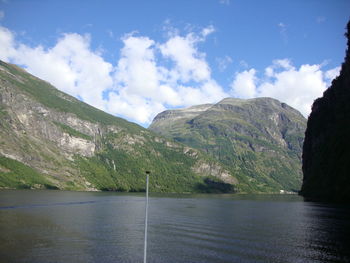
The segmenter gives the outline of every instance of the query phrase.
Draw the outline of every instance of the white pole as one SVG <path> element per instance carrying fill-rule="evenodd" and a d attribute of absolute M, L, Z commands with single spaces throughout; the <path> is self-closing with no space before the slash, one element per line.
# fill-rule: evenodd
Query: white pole
<path fill-rule="evenodd" d="M 144 243 L 144 263 L 148 262 L 147 261 L 146 259 L 147 253 L 147 237 L 148 219 L 148 197 L 149 179 L 149 173 L 150 172 L 146 171 L 146 199 L 145 216 L 145 226 Z"/>

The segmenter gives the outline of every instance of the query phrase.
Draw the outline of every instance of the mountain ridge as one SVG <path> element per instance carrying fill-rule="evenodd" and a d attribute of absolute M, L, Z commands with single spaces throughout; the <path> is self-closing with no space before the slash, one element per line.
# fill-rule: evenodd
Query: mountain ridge
<path fill-rule="evenodd" d="M 53 188 L 71 190 L 103 190 L 126 191 L 143 191 L 145 183 L 144 170 L 152 170 L 150 189 L 155 192 L 234 192 L 234 176 L 223 167 L 210 157 L 199 151 L 184 145 L 167 140 L 138 125 L 106 113 L 76 99 L 58 90 L 50 84 L 37 78 L 16 66 L 0 61 L 0 188 Z"/>
<path fill-rule="evenodd" d="M 60 91 L 47 82 L 39 79 L 16 66 L 0 62 L 0 188 L 53 188 L 71 190 L 143 191 L 145 181 L 144 174 L 145 170 L 152 170 L 151 192 L 265 192 L 294 191 L 298 189 L 300 179 L 299 168 L 295 161 L 300 157 L 298 151 L 302 138 L 299 134 L 304 125 L 300 113 L 291 111 L 287 105 L 270 98 L 262 98 L 246 100 L 227 98 L 213 105 L 208 104 L 163 112 L 163 121 L 176 115 L 178 119 L 170 122 L 170 126 L 178 129 L 176 136 L 160 135 L 133 123 L 106 113 Z M 283 136 L 274 133 L 273 123 L 280 123 L 285 129 Z M 284 137 L 293 137 L 296 131 L 298 135 L 285 143 Z M 186 136 L 181 137 L 184 123 L 186 127 Z M 280 155 L 288 161 L 274 161 Z M 198 128 L 203 128 L 204 133 L 199 132 L 191 133 Z M 271 105 L 281 111 L 276 115 Z M 235 125 L 230 124 L 234 112 Z M 279 143 L 287 148 L 281 150 Z M 209 125 L 211 119 L 218 120 Z M 294 172 L 291 177 L 287 172 Z M 223 133 L 221 127 L 227 129 Z M 266 116 L 274 117 L 267 120 Z M 282 171 L 282 176 L 277 174 Z"/>
<path fill-rule="evenodd" d="M 303 141 L 304 131 L 306 127 L 306 120 L 301 113 L 286 104 L 271 98 L 256 98 L 247 100 L 234 98 L 226 98 L 215 104 L 198 105 L 184 109 L 168 110 L 157 115 L 149 128 L 153 131 L 194 148 L 203 150 L 227 166 L 231 167 L 231 171 L 235 173 L 239 181 L 244 182 L 243 189 L 251 186 L 251 182 L 255 180 L 256 191 L 263 191 L 267 188 L 276 190 L 297 191 L 301 184 L 301 152 Z M 276 169 L 271 168 L 271 164 L 277 167 Z M 257 188 L 256 183 L 263 186 Z M 288 180 L 288 173 L 292 174 Z M 292 180 L 293 184 L 287 181 Z"/>

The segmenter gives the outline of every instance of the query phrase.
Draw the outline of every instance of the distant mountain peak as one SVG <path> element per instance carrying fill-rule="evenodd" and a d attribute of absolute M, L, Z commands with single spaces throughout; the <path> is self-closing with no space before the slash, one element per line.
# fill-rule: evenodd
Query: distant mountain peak
<path fill-rule="evenodd" d="M 198 105 L 183 109 L 169 110 L 160 113 L 156 116 L 149 129 L 162 135 L 206 152 L 212 155 L 239 177 L 243 189 L 253 187 L 261 191 L 284 190 L 298 190 L 301 183 L 301 152 L 306 124 L 306 119 L 296 110 L 286 104 L 272 98 L 260 98 L 248 99 L 226 98 L 215 104 Z"/>

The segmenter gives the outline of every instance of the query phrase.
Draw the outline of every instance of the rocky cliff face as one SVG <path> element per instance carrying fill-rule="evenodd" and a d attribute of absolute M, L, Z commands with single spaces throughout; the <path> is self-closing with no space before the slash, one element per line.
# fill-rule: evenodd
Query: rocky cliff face
<path fill-rule="evenodd" d="M 140 191 L 144 189 L 145 178 L 144 174 L 145 170 L 152 170 L 150 189 L 155 192 L 188 192 L 219 191 L 232 192 L 237 181 L 232 174 L 212 158 L 196 150 L 165 139 L 137 125 L 105 113 L 59 91 L 49 84 L 29 74 L 17 67 L 0 61 L 0 188 L 52 188 L 76 190 L 99 190 Z"/>
<path fill-rule="evenodd" d="M 350 45 L 350 41 L 349 37 L 350 31 L 350 21 L 347 26 L 348 46 L 345 59 L 341 69 L 340 75 L 333 81 L 331 86 L 324 92 L 323 97 L 316 100 L 312 107 L 312 111 L 308 119 L 303 150 L 303 171 L 304 175 L 301 193 L 304 196 L 311 199 L 319 199 L 329 201 L 335 201 L 346 202 L 350 201 L 350 178 L 349 174 L 350 170 L 350 140 L 347 138 L 350 133 L 350 57 L 349 53 Z"/>
<path fill-rule="evenodd" d="M 299 112 L 287 105 L 271 98 L 259 98 L 247 100 L 228 98 L 212 105 L 203 105 L 177 110 L 166 111 L 157 115 L 149 129 L 165 136 L 171 138 L 195 148 L 203 150 L 214 157 L 229 168 L 239 181 L 239 186 L 242 191 L 249 189 L 260 192 L 275 192 L 280 190 L 295 191 L 301 188 L 301 156 L 306 120 Z"/>

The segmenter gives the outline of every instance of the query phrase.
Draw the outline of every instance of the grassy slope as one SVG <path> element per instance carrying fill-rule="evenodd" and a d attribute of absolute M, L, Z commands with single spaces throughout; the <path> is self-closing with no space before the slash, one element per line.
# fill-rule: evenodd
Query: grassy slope
<path fill-rule="evenodd" d="M 10 188 L 29 189 L 33 187 L 36 188 L 57 189 L 57 187 L 52 184 L 45 176 L 41 174 L 34 169 L 20 162 L 6 157 L 0 156 L 0 188 Z"/>
<path fill-rule="evenodd" d="M 199 158 L 183 154 L 184 146 L 178 144 L 174 147 L 169 147 L 164 139 L 157 143 L 156 135 L 135 124 L 113 116 L 90 106 L 70 96 L 59 91 L 51 85 L 27 73 L 18 67 L 4 63 L 0 61 L 0 65 L 6 68 L 12 75 L 11 77 L 0 71 L 1 77 L 5 79 L 14 90 L 25 94 L 31 99 L 55 111 L 72 113 L 81 119 L 98 124 L 102 127 L 113 126 L 118 127 L 119 133 L 105 133 L 102 138 L 98 138 L 100 144 L 99 149 L 93 157 L 84 157 L 76 155 L 73 161 L 69 161 L 55 151 L 54 146 L 50 141 L 41 140 L 39 146 L 34 147 L 37 143 L 28 135 L 15 136 L 9 127 L 5 128 L 7 124 L 6 109 L 0 111 L 2 122 L 1 132 L 6 136 L 11 136 L 15 138 L 12 146 L 28 155 L 32 155 L 39 159 L 48 158 L 47 152 L 55 152 L 51 157 L 50 164 L 57 164 L 53 169 L 59 170 L 65 168 L 71 173 L 70 177 L 54 178 L 40 173 L 37 167 L 32 167 L 8 158 L 2 157 L 2 168 L 0 172 L 0 187 L 52 188 L 56 186 L 62 189 L 83 190 L 84 186 L 81 182 L 83 177 L 95 188 L 102 190 L 133 191 L 141 191 L 144 187 L 144 170 L 152 170 L 150 185 L 151 191 L 162 192 L 187 192 L 234 191 L 233 186 L 223 184 L 214 178 L 203 177 L 191 171 L 198 159 L 208 162 L 212 162 L 211 158 L 199 153 Z M 64 124 L 53 121 L 54 126 L 72 136 L 88 140 L 94 140 L 90 136 L 82 133 Z M 141 142 L 132 144 L 127 141 L 128 136 L 134 138 L 141 137 Z M 24 150 L 22 146 L 28 145 Z"/>

